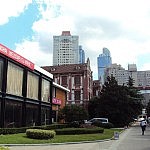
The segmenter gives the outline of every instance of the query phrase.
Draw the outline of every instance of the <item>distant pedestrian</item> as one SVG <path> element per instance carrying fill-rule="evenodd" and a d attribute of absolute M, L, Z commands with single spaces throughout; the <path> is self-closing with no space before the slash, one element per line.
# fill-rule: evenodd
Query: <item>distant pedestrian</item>
<path fill-rule="evenodd" d="M 140 125 L 142 130 L 142 134 L 143 136 L 146 128 L 147 123 L 145 119 L 141 120 Z"/>

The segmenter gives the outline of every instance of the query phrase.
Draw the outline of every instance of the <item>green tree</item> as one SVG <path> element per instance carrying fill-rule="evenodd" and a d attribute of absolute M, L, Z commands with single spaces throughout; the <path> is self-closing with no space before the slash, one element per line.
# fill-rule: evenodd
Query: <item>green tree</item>
<path fill-rule="evenodd" d="M 150 116 L 150 102 L 149 100 L 147 107 L 146 106 L 147 116 Z"/>
<path fill-rule="evenodd" d="M 60 110 L 59 115 L 60 117 L 61 115 L 61 119 L 63 115 L 63 120 L 64 118 L 66 122 L 79 121 L 86 120 L 88 116 L 88 112 L 81 106 L 75 105 L 67 105 L 62 109 Z"/>
<path fill-rule="evenodd" d="M 101 92 L 101 96 L 100 97 L 96 97 L 89 101 L 89 116 L 92 117 L 95 115 L 95 117 L 104 117 L 108 118 L 110 122 L 114 124 L 116 126 L 122 126 L 126 125 L 132 121 L 134 116 L 137 115 L 136 112 L 136 111 L 140 109 L 141 111 L 141 105 L 139 95 L 134 91 L 136 90 L 129 91 L 132 90 L 128 87 L 123 85 L 123 86 L 118 85 L 118 84 L 114 77 L 113 76 L 109 77 L 108 76 L 107 81 L 104 85 Z M 138 98 L 138 102 L 137 100 Z M 136 110 L 135 108 L 136 106 Z"/>
<path fill-rule="evenodd" d="M 89 102 L 88 109 L 90 120 L 91 118 L 95 118 L 99 117 L 99 114 L 97 110 L 97 106 L 101 105 L 100 104 L 100 97 L 94 96 L 96 97 L 92 97 Z"/>
<path fill-rule="evenodd" d="M 128 97 L 130 100 L 130 104 L 132 108 L 132 114 L 134 114 L 134 118 L 137 118 L 138 115 L 141 114 L 141 109 L 142 111 L 143 106 L 141 102 L 143 100 L 143 96 L 138 89 L 133 86 L 134 84 L 134 80 L 130 77 L 129 76 L 128 87 L 126 88 L 128 96 Z"/>
<path fill-rule="evenodd" d="M 128 84 L 127 82 L 128 87 L 133 87 L 134 83 L 134 82 L 133 78 L 129 76 Z"/>

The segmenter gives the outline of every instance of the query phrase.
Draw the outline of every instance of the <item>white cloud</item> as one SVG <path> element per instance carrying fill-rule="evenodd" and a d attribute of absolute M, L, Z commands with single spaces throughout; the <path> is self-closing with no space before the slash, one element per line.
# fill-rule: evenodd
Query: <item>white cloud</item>
<path fill-rule="evenodd" d="M 20 15 L 20 13 L 24 12 L 24 11 L 31 2 L 32 4 L 32 0 L 20 0 L 22 1 L 14 0 L 4 0 L 0 5 L 0 13 L 1 11 L 0 16 L 0 25 L 2 25 L 8 22 L 10 17 L 16 17 Z"/>
<path fill-rule="evenodd" d="M 16 48 L 15 52 L 19 54 L 29 60 L 35 64 L 39 66 L 45 66 L 49 64 L 52 64 L 52 54 L 50 53 L 45 54 L 45 52 L 41 51 L 41 49 L 38 42 L 32 42 L 24 40 L 22 43 L 18 44 L 16 44 Z"/>
<path fill-rule="evenodd" d="M 133 1 L 127 0 L 91 0 L 87 1 L 75 0 L 58 0 L 54 1 L 48 0 L 35 0 L 34 2 L 38 4 L 39 8 L 42 18 L 33 24 L 32 28 L 35 33 L 34 42 L 25 40 L 23 43 L 17 44 L 17 51 L 21 51 L 18 49 L 22 46 L 24 49 L 23 55 L 27 56 L 40 65 L 42 65 L 45 60 L 45 65 L 52 65 L 52 49 L 53 35 L 60 35 L 63 30 L 70 30 L 72 35 L 79 35 L 79 42 L 82 46 L 85 51 L 87 57 L 89 57 L 91 62 L 91 66 L 95 79 L 97 78 L 97 58 L 102 52 L 102 48 L 106 47 L 110 50 L 112 57 L 113 63 L 121 64 L 125 69 L 129 63 L 137 63 L 138 56 L 146 53 L 150 53 L 149 42 L 150 44 L 150 32 L 149 28 L 150 24 L 150 0 L 131 0 Z M 23 11 L 31 1 L 26 2 L 28 3 L 23 3 L 20 8 L 13 13 L 12 12 L 13 16 L 17 15 Z M 142 66 L 148 71 L 150 67 L 147 62 Z M 42 7 L 44 3 L 48 6 L 46 7 Z M 42 57 L 36 57 L 38 56 L 43 56 L 44 60 L 42 60 Z M 7 16 L 11 16 L 8 13 Z"/>

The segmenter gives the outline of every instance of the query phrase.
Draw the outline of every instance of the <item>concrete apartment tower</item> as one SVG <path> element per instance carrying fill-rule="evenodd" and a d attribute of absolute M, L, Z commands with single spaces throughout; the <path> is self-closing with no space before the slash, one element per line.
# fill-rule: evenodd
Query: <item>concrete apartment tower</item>
<path fill-rule="evenodd" d="M 62 34 L 59 36 L 53 36 L 53 65 L 57 65 L 70 64 L 79 64 L 79 36 L 72 36 L 70 33 L 70 31 L 62 31 Z"/>
<path fill-rule="evenodd" d="M 98 79 L 101 80 L 101 83 L 104 84 L 104 70 L 112 64 L 112 59 L 110 53 L 110 52 L 107 48 L 103 48 L 103 53 L 98 56 L 100 57 L 97 57 L 98 72 Z"/>

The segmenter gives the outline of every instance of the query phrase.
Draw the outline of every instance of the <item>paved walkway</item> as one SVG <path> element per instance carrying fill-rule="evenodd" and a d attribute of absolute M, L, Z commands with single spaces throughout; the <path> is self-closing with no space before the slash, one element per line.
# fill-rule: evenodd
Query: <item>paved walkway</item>
<path fill-rule="evenodd" d="M 145 135 L 141 135 L 141 129 L 139 126 L 135 126 L 125 130 L 119 137 L 119 140 L 111 140 L 100 142 L 83 143 L 75 144 L 59 144 L 57 145 L 53 144 L 37 145 L 27 146 L 29 145 L 19 146 L 9 146 L 10 150 L 70 150 L 68 149 L 75 150 L 150 150 L 150 127 L 147 127 L 146 132 L 145 130 Z"/>

